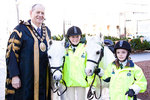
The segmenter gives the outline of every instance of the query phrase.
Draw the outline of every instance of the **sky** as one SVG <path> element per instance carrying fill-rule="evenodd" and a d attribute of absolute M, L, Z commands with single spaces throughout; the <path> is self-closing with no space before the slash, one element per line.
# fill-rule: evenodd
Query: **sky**
<path fill-rule="evenodd" d="M 44 5 L 45 7 L 45 14 L 46 19 L 45 21 L 46 25 L 51 29 L 52 35 L 62 34 L 63 32 L 63 23 L 64 19 L 66 23 L 66 28 L 68 24 L 68 28 L 70 24 L 73 25 L 82 26 L 84 29 L 83 25 L 87 27 L 86 31 L 92 31 L 93 25 L 96 24 L 100 25 L 103 30 L 103 26 L 105 26 L 109 24 L 111 25 L 115 25 L 119 24 L 119 13 L 122 12 L 134 11 L 149 12 L 150 6 L 150 1 L 148 0 L 3 0 L 3 3 L 0 4 L 1 15 L 0 18 L 1 18 L 0 23 L 0 27 L 3 31 L 7 31 L 7 33 L 11 32 L 16 25 L 17 25 L 17 21 L 16 4 L 18 4 L 19 14 L 19 19 L 27 21 L 26 20 L 30 19 L 29 12 L 31 8 L 32 5 L 36 3 L 40 3 Z M 5 32 L 0 32 L 0 35 L 4 33 Z"/>

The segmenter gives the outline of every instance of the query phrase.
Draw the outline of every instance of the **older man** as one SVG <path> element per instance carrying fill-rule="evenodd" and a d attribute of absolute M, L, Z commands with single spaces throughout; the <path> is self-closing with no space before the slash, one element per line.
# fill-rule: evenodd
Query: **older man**
<path fill-rule="evenodd" d="M 39 4 L 34 4 L 36 5 L 33 5 L 31 10 L 30 13 L 31 19 L 26 22 L 22 21 L 15 27 L 8 41 L 8 45 L 6 55 L 7 72 L 6 87 L 6 99 L 9 100 L 50 100 L 49 79 L 48 61 L 47 52 L 47 43 L 51 36 L 50 35 L 50 30 L 45 25 L 43 22 L 45 18 L 45 9 L 43 5 Z"/>

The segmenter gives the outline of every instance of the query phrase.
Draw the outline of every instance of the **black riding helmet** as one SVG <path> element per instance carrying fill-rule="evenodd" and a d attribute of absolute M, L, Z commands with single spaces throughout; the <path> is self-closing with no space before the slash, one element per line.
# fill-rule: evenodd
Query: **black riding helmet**
<path fill-rule="evenodd" d="M 81 35 L 82 35 L 81 29 L 80 28 L 76 26 L 73 26 L 69 28 L 67 32 L 67 37 L 69 41 L 71 44 L 71 45 L 76 46 L 80 43 L 78 43 L 77 45 L 72 44 L 70 40 L 69 39 L 70 36 Z"/>
<path fill-rule="evenodd" d="M 130 54 L 131 50 L 131 47 L 129 43 L 126 41 L 122 40 L 118 42 L 117 42 L 114 48 L 115 53 L 116 51 L 116 49 L 126 49 Z"/>
<path fill-rule="evenodd" d="M 77 35 L 82 35 L 81 29 L 80 28 L 76 26 L 73 26 L 69 28 L 67 32 L 67 37 Z"/>
<path fill-rule="evenodd" d="M 108 46 L 108 47 L 114 54 L 114 45 L 113 41 L 109 39 L 105 39 L 104 42 L 105 45 Z"/>
<path fill-rule="evenodd" d="M 125 60 L 128 59 L 129 56 L 131 52 L 131 47 L 129 43 L 126 41 L 122 40 L 118 42 L 117 42 L 114 47 L 114 52 L 117 59 L 116 50 L 119 49 L 124 49 L 128 51 L 128 52 L 127 56 Z"/>

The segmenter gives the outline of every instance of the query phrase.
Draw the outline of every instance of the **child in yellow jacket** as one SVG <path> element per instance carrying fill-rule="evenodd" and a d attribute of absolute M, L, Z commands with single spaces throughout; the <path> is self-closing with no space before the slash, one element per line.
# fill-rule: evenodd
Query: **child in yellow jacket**
<path fill-rule="evenodd" d="M 122 41 L 117 42 L 114 48 L 114 52 L 116 57 L 116 60 L 108 65 L 106 70 L 105 71 L 104 75 L 102 77 L 104 81 L 109 82 L 110 82 L 109 88 L 110 96 L 110 100 L 126 100 L 126 99 L 128 95 L 128 100 L 132 100 L 130 99 L 133 98 L 133 100 L 137 100 L 136 97 L 136 96 L 138 93 L 142 93 L 146 91 L 147 85 L 147 81 L 141 68 L 134 64 L 132 60 L 128 59 L 130 54 L 131 50 L 130 44 L 126 41 Z"/>

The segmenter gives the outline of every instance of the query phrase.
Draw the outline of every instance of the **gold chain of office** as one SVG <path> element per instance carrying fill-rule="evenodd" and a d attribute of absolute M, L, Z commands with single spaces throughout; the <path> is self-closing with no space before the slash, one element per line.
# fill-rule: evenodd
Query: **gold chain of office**
<path fill-rule="evenodd" d="M 43 33 L 42 37 L 39 36 L 33 27 L 32 26 L 33 32 L 37 38 L 41 41 L 40 46 L 40 50 L 43 52 L 47 51 L 46 50 L 46 46 L 43 41 L 45 39 L 46 35 L 46 28 L 44 22 L 41 27 L 43 32 Z"/>
<path fill-rule="evenodd" d="M 46 37 L 46 27 L 44 23 L 43 23 L 41 27 L 43 32 L 43 33 L 42 37 L 39 36 L 32 25 L 28 22 L 21 21 L 21 23 L 22 23 L 28 26 L 31 26 L 31 28 L 34 34 L 37 38 L 38 39 L 40 40 L 40 50 L 43 52 L 47 51 L 46 50 L 46 46 L 44 42 L 43 42 Z"/>

